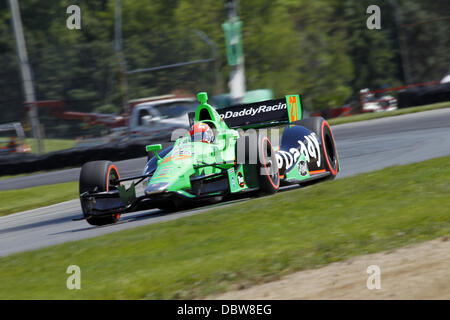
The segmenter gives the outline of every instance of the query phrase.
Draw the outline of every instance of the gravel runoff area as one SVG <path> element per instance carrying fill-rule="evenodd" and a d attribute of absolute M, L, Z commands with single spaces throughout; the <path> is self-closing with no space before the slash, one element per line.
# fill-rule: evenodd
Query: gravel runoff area
<path fill-rule="evenodd" d="M 438 239 L 379 253 L 355 257 L 345 261 L 333 263 L 317 269 L 302 271 L 285 276 L 279 280 L 238 290 L 206 298 L 227 300 L 234 299 L 272 299 L 276 300 L 307 299 L 387 299 L 391 300 L 400 299 L 446 299 L 450 299 L 450 236 Z M 367 273 L 369 266 L 378 266 L 380 273 L 379 279 L 380 289 L 368 289 L 368 279 L 370 287 L 375 285 L 374 273 Z"/>

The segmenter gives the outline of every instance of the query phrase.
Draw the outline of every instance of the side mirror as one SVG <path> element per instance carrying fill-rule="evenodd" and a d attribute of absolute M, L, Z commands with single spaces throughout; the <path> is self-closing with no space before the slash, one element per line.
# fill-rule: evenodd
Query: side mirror
<path fill-rule="evenodd" d="M 161 158 L 158 153 L 158 151 L 162 150 L 162 145 L 160 144 L 157 144 L 153 145 L 147 145 L 146 147 L 146 151 L 149 152 L 154 152 L 158 160 L 161 160 Z"/>

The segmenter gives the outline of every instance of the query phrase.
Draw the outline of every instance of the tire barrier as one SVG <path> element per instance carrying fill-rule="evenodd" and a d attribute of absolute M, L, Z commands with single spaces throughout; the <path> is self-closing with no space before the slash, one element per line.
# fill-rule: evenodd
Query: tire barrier
<path fill-rule="evenodd" d="M 0 176 L 5 175 L 11 175 L 66 168 L 71 167 L 81 167 L 85 162 L 99 160 L 105 160 L 118 161 L 142 157 L 147 155 L 145 147 L 148 143 L 139 142 L 118 146 L 111 146 L 110 144 L 93 148 L 73 149 L 58 151 L 42 155 L 9 155 L 0 157 Z"/>
<path fill-rule="evenodd" d="M 415 106 L 425 105 L 434 103 L 450 101 L 450 83 L 442 83 L 442 84 L 430 86 L 410 88 L 398 92 L 398 108 L 405 108 Z"/>

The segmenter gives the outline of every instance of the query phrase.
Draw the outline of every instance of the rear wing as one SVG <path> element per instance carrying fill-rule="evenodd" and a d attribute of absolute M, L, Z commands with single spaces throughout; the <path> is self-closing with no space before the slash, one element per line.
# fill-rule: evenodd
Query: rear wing
<path fill-rule="evenodd" d="M 216 110 L 229 128 L 254 128 L 274 126 L 293 122 L 302 119 L 303 112 L 301 99 L 301 95 L 287 95 L 285 98 L 272 100 L 268 100 L 250 104 L 236 105 L 218 109 Z M 191 127 L 194 122 L 194 113 L 189 113 L 189 120 Z"/>

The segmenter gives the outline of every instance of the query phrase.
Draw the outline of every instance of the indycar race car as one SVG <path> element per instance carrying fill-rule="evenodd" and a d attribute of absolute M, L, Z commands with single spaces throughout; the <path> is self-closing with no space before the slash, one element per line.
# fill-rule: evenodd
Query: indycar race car
<path fill-rule="evenodd" d="M 317 117 L 302 119 L 301 95 L 291 95 L 280 99 L 227 107 L 216 110 L 207 103 L 207 93 L 201 92 L 197 95 L 200 103 L 195 112 L 188 114 L 191 130 L 182 132 L 172 145 L 164 149 L 158 144 L 145 146 L 150 156 L 141 176 L 121 177 L 116 166 L 111 161 L 94 161 L 83 164 L 79 180 L 79 189 L 83 218 L 91 225 L 103 225 L 117 222 L 122 214 L 145 209 L 156 208 L 169 212 L 192 206 L 223 201 L 251 193 L 257 195 L 274 194 L 283 185 L 304 184 L 314 181 L 334 178 L 339 170 L 339 160 L 331 128 L 323 118 Z M 271 132 L 278 128 L 282 129 L 281 140 L 274 142 L 272 133 L 270 139 L 265 135 L 268 126 Z M 136 186 L 143 183 L 143 193 L 138 195 Z"/>

